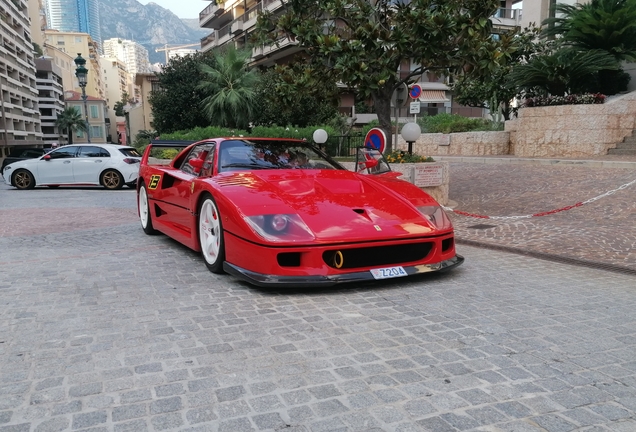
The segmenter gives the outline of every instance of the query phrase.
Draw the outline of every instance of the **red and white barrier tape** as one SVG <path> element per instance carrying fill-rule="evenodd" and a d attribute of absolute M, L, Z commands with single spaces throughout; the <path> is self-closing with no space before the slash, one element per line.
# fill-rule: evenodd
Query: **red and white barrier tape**
<path fill-rule="evenodd" d="M 513 219 L 522 219 L 550 215 L 568 210 L 588 204 L 615 193 L 628 187 L 636 183 L 636 179 L 628 183 L 624 184 L 619 187 L 587 200 L 557 209 L 532 214 L 512 216 L 494 216 L 480 215 L 452 209 L 451 207 L 442 206 L 443 209 L 463 216 L 475 218 L 500 220 Z"/>

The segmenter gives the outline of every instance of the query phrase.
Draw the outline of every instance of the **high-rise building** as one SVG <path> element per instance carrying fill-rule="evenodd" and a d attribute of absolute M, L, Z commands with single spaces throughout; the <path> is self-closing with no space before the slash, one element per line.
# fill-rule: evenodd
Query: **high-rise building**
<path fill-rule="evenodd" d="M 49 144 L 60 141 L 61 136 L 67 131 L 60 131 L 55 124 L 58 116 L 64 109 L 64 94 L 62 80 L 62 71 L 54 62 L 52 58 L 48 58 L 42 57 L 35 60 L 36 68 L 36 81 L 38 92 L 39 109 L 44 143 Z"/>
<path fill-rule="evenodd" d="M 76 32 L 89 34 L 94 42 L 98 44 L 98 51 L 101 52 L 100 46 L 102 41 L 101 36 L 99 10 L 99 0 L 46 0 L 46 4 L 45 8 L 47 24 L 48 28 L 64 32 Z"/>
<path fill-rule="evenodd" d="M 148 50 L 140 44 L 131 40 L 116 38 L 111 38 L 103 42 L 103 50 L 105 57 L 116 58 L 123 62 L 126 66 L 128 72 L 133 75 L 140 73 L 147 73 L 151 71 Z"/>
<path fill-rule="evenodd" d="M 27 0 L 0 0 L 0 100 L 0 148 L 4 149 L 0 153 L 0 157 L 7 155 L 9 147 L 23 145 L 42 145 L 42 138 L 40 115 L 38 108 L 38 91 L 36 87 L 36 72 L 30 30 L 30 23 L 27 4 Z"/>

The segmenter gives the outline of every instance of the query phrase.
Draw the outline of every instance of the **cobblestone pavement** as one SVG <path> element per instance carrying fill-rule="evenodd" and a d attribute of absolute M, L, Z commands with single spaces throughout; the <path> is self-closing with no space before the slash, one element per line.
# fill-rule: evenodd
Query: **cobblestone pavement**
<path fill-rule="evenodd" d="M 502 220 L 473 218 L 452 214 L 453 221 L 459 240 L 517 249 L 526 252 L 550 255 L 636 271 L 636 184 L 587 205 L 551 215 L 526 219 L 512 219 Z M 449 198 L 456 203 L 454 209 L 481 215 L 496 216 L 528 215 L 561 208 L 587 200 L 636 179 L 636 168 L 597 168 L 588 164 L 554 165 L 491 163 L 463 163 L 451 162 L 451 177 Z"/>
<path fill-rule="evenodd" d="M 43 431 L 290 431 L 384 431 L 633 432 L 636 428 L 636 277 L 561 264 L 492 250 L 459 246 L 467 262 L 453 272 L 414 279 L 346 286 L 327 290 L 261 290 L 207 271 L 199 256 L 164 236 L 144 236 L 136 220 L 134 190 L 110 191 L 90 189 L 16 191 L 1 185 L 0 194 L 0 432 Z"/>

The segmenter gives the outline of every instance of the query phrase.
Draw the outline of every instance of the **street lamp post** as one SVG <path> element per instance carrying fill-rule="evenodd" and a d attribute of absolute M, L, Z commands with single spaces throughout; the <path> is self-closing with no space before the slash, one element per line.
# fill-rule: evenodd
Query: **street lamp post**
<path fill-rule="evenodd" d="M 412 148 L 413 144 L 419 137 L 421 133 L 421 129 L 417 123 L 407 123 L 402 127 L 401 134 L 403 138 L 407 143 L 408 145 L 408 153 L 412 155 Z"/>
<path fill-rule="evenodd" d="M 88 114 L 86 89 L 88 69 L 85 67 L 86 61 L 81 55 L 81 53 L 78 53 L 78 57 L 74 59 L 76 66 L 76 72 L 75 74 L 78 79 L 79 85 L 82 91 L 82 98 L 84 107 L 87 138 L 88 143 L 91 143 L 90 130 L 90 126 Z"/>

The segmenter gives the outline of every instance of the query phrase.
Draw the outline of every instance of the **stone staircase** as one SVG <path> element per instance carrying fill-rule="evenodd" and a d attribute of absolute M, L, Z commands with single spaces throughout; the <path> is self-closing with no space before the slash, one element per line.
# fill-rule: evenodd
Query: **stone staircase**
<path fill-rule="evenodd" d="M 632 135 L 624 138 L 623 142 L 619 143 L 616 148 L 610 148 L 608 151 L 608 155 L 629 155 L 636 156 L 636 135 L 632 131 Z"/>

